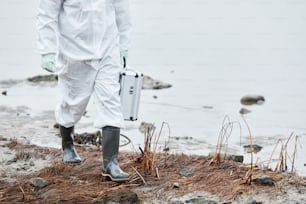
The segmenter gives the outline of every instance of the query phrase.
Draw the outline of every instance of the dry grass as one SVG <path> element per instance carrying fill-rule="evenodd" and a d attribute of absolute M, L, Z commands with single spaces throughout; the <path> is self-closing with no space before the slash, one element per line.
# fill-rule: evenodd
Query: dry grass
<path fill-rule="evenodd" d="M 162 133 L 163 128 L 167 126 L 170 134 L 170 127 L 164 122 L 159 132 L 155 135 L 155 127 L 146 128 L 144 150 L 138 153 L 132 152 L 121 152 L 119 156 L 119 161 L 123 170 L 130 174 L 130 178 L 129 182 L 119 184 L 108 180 L 101 176 L 101 170 L 102 160 L 100 150 L 85 150 L 78 147 L 78 151 L 83 160 L 82 164 L 76 165 L 63 163 L 61 159 L 61 151 L 57 149 L 45 148 L 37 147 L 33 145 L 21 145 L 14 141 L 9 144 L 12 148 L 18 151 L 17 157 L 22 160 L 27 160 L 31 158 L 51 158 L 52 165 L 38 172 L 27 175 L 20 175 L 16 176 L 17 182 L 11 183 L 0 181 L 0 203 L 15 203 L 19 202 L 26 203 L 97 203 L 106 198 L 110 195 L 112 191 L 137 191 L 140 198 L 144 198 L 148 197 L 148 193 L 142 193 L 136 190 L 145 186 L 150 189 L 149 192 L 150 199 L 157 199 L 168 193 L 175 193 L 176 197 L 197 191 L 206 191 L 217 196 L 222 200 L 233 200 L 239 195 L 250 191 L 255 192 L 262 192 L 262 191 L 274 193 L 277 189 L 281 190 L 283 186 L 294 185 L 306 186 L 306 180 L 294 175 L 289 177 L 270 170 L 257 168 L 254 164 L 246 165 L 232 161 L 224 160 L 221 157 L 221 152 L 226 144 L 233 128 L 233 124 L 227 117 L 223 122 L 216 151 L 216 155 L 212 159 L 204 156 L 192 155 L 161 153 L 157 153 L 157 145 Z M 244 184 L 250 184 L 249 179 L 258 177 L 263 175 L 270 176 L 276 182 L 276 186 L 266 187 Z M 35 177 L 40 177 L 46 180 L 50 184 L 43 188 L 32 187 L 28 180 Z M 288 158 L 288 153 L 285 147 L 293 136 L 290 136 L 286 143 L 282 145 L 283 149 L 281 154 Z M 280 155 L 280 162 L 278 167 L 284 167 L 284 158 Z M 173 188 L 174 183 L 179 183 L 180 188 L 176 189 Z M 191 174 L 186 176 L 181 173 L 190 170 Z M 294 167 L 294 160 L 295 156 L 293 156 L 292 163 Z M 296 147 L 293 155 L 295 155 L 297 150 Z M 252 138 L 250 134 L 251 144 L 252 146 Z M 296 136 L 295 146 L 298 140 Z"/>
<path fill-rule="evenodd" d="M 141 157 L 137 159 L 139 160 L 141 164 L 141 168 L 145 171 L 146 174 L 151 174 L 155 171 L 157 177 L 159 177 L 158 171 L 158 167 L 156 163 L 156 156 L 158 143 L 163 131 L 164 127 L 167 126 L 169 134 L 168 137 L 170 137 L 170 129 L 169 125 L 165 122 L 163 122 L 159 132 L 158 134 L 155 134 L 156 127 L 152 124 L 148 124 L 144 129 L 144 149 L 143 151 L 140 147 L 141 153 Z"/>
<path fill-rule="evenodd" d="M 231 135 L 234 125 L 236 122 L 231 121 L 229 117 L 227 116 L 225 116 L 223 121 L 222 124 L 221 129 L 219 133 L 218 139 L 215 152 L 212 159 L 211 159 L 210 163 L 219 163 L 226 158 L 227 154 L 228 142 L 229 138 Z M 240 128 L 240 124 L 238 122 L 239 126 Z"/>
<path fill-rule="evenodd" d="M 169 193 L 174 192 L 178 197 L 195 191 L 207 191 L 218 196 L 222 200 L 229 200 L 244 192 L 262 190 L 263 187 L 252 185 L 245 185 L 245 176 L 249 170 L 248 166 L 231 161 L 222 161 L 212 164 L 209 158 L 204 156 L 189 156 L 182 154 L 155 153 L 155 157 L 158 162 L 158 168 L 159 178 L 154 174 L 148 174 L 145 169 L 141 169 L 143 164 L 139 161 L 140 154 L 128 152 L 122 152 L 119 157 L 121 166 L 123 170 L 130 173 L 130 181 L 125 183 L 120 184 L 107 180 L 100 175 L 102 160 L 100 152 L 96 150 L 86 151 L 81 149 L 77 149 L 84 160 L 80 165 L 67 164 L 62 162 L 60 156 L 60 150 L 49 149 L 44 151 L 39 147 L 31 148 L 35 151 L 48 153 L 49 151 L 53 152 L 52 166 L 30 175 L 20 175 L 16 177 L 18 183 L 10 183 L 0 182 L 0 203 L 14 203 L 18 202 L 29 203 L 56 203 L 60 202 L 77 203 L 94 203 L 106 197 L 109 191 L 117 190 L 135 190 L 145 185 L 147 189 L 151 187 L 152 197 Z M 264 171 L 254 167 L 252 176 L 256 177 L 264 174 L 270 176 L 276 181 L 283 181 L 285 177 L 272 171 Z M 42 189 L 33 187 L 29 183 L 29 179 L 34 177 L 40 177 L 48 181 L 49 185 Z M 188 176 L 182 176 L 181 172 L 190 169 L 194 170 L 192 174 Z M 274 192 L 276 187 L 264 187 L 266 191 Z M 180 189 L 173 189 L 173 183 L 179 183 Z M 140 198 L 148 196 L 138 193 Z M 25 145 L 24 150 L 29 149 Z M 19 148 L 23 147 L 18 144 Z"/>

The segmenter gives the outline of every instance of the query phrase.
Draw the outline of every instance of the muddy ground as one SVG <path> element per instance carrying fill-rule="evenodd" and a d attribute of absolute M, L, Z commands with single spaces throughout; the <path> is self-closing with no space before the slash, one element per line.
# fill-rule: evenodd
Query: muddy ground
<path fill-rule="evenodd" d="M 0 203 L 111 203 L 110 201 L 117 203 L 305 203 L 306 179 L 292 175 L 277 173 L 269 170 L 265 171 L 255 168 L 252 177 L 254 179 L 264 175 L 272 179 L 274 183 L 270 186 L 260 185 L 254 183 L 247 185 L 246 176 L 250 168 L 243 164 L 232 161 L 211 162 L 211 158 L 203 156 L 178 154 L 160 153 L 156 156 L 156 166 L 159 171 L 146 172 L 141 168 L 141 152 L 120 152 L 120 159 L 121 167 L 130 174 L 130 181 L 120 184 L 107 180 L 100 175 L 101 169 L 101 150 L 96 147 L 89 148 L 79 147 L 77 149 L 84 162 L 78 165 L 62 163 L 60 149 L 54 148 L 44 148 L 33 145 L 20 144 L 15 140 L 1 137 L 1 156 Z M 38 184 L 32 180 L 39 180 Z"/>

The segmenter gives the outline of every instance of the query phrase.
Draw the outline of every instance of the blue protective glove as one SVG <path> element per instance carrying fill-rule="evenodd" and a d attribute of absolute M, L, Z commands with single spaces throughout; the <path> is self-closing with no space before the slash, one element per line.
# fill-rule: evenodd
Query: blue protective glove
<path fill-rule="evenodd" d="M 47 71 L 48 71 L 52 73 L 54 72 L 56 68 L 55 65 L 55 58 L 56 54 L 54 53 L 49 53 L 47 54 L 43 54 L 41 57 L 41 67 Z"/>
<path fill-rule="evenodd" d="M 126 64 L 128 56 L 128 50 L 122 50 L 121 52 L 120 50 L 120 56 L 121 64 L 125 69 L 126 65 Z"/>

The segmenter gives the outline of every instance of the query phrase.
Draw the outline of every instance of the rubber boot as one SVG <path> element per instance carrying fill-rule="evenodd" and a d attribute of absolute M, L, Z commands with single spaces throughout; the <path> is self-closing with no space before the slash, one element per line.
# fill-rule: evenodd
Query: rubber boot
<path fill-rule="evenodd" d="M 107 126 L 102 129 L 102 145 L 103 159 L 102 176 L 109 177 L 112 181 L 121 182 L 127 181 L 129 179 L 129 175 L 121 170 L 118 163 L 119 139 L 120 141 L 120 129 L 116 127 Z"/>
<path fill-rule="evenodd" d="M 72 136 L 74 129 L 74 127 L 66 128 L 62 126 L 60 126 L 60 134 L 62 138 L 62 154 L 64 162 L 73 163 L 80 163 L 81 161 L 81 159 L 77 153 L 74 147 L 73 140 L 73 136 Z"/>

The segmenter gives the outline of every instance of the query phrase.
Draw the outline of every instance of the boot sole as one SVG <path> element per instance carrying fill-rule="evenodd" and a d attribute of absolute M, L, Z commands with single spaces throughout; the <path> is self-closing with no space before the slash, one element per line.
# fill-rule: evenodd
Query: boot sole
<path fill-rule="evenodd" d="M 127 178 L 114 178 L 109 174 L 105 173 L 101 173 L 103 177 L 108 177 L 111 181 L 120 182 L 125 182 L 129 180 L 128 176 Z"/>

